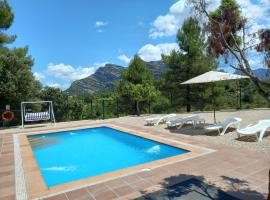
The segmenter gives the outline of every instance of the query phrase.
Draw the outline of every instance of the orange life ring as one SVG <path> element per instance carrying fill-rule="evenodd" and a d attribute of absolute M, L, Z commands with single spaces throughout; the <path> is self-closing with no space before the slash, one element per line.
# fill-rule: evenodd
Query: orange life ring
<path fill-rule="evenodd" d="M 3 112 L 1 116 L 4 121 L 12 121 L 14 118 L 14 113 L 11 111 L 7 111 Z M 8 117 L 5 115 L 10 115 Z"/>

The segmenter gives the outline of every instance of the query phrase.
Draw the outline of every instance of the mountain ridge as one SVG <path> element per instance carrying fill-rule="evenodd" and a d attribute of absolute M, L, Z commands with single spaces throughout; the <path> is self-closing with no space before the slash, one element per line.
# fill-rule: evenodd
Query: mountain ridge
<path fill-rule="evenodd" d="M 95 73 L 83 79 L 78 80 L 74 81 L 71 85 L 66 91 L 69 95 L 78 95 L 88 93 L 92 94 L 97 92 L 101 92 L 114 91 L 115 89 L 114 83 L 116 80 L 120 80 L 120 78 L 122 71 L 126 70 L 128 68 L 123 66 L 114 64 L 107 64 L 104 66 L 102 66 L 97 69 Z M 162 61 L 151 61 L 149 62 L 145 62 L 147 66 L 147 69 L 151 71 L 155 80 L 156 79 L 163 77 L 162 71 L 165 71 L 169 69 Z"/>
<path fill-rule="evenodd" d="M 71 85 L 66 91 L 69 95 L 79 95 L 87 93 L 94 94 L 92 93 L 105 92 L 114 91 L 115 87 L 114 83 L 116 80 L 120 80 L 121 72 L 128 68 L 123 66 L 114 64 L 107 64 L 98 68 L 95 73 L 83 79 L 78 80 L 74 81 Z M 161 61 L 151 61 L 149 62 L 145 62 L 147 66 L 147 69 L 151 71 L 155 80 L 165 76 L 162 73 L 162 71 L 166 71 L 170 69 Z M 270 82 L 270 69 L 261 68 L 253 70 L 253 73 L 259 78 L 266 81 Z M 237 74 L 242 74 L 242 72 L 234 72 Z"/>

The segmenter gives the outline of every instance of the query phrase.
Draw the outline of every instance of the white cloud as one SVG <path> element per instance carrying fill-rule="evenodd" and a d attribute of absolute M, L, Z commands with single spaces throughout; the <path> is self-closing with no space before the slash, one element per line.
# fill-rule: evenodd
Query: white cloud
<path fill-rule="evenodd" d="M 47 83 L 46 85 L 50 87 L 56 88 L 60 88 L 60 84 L 56 83 Z"/>
<path fill-rule="evenodd" d="M 189 16 L 190 12 L 190 10 L 186 5 L 186 0 L 180 0 L 174 4 L 170 7 L 169 11 L 167 14 L 158 16 L 152 24 L 152 28 L 150 30 L 149 37 L 154 39 L 159 38 L 175 35 L 177 31 L 182 24 L 185 18 Z"/>
<path fill-rule="evenodd" d="M 40 81 L 44 79 L 45 77 L 45 75 L 41 73 L 38 72 L 34 72 L 33 74 L 36 80 Z"/>
<path fill-rule="evenodd" d="M 258 33 L 258 31 L 262 29 L 269 28 L 269 21 L 270 23 L 269 17 L 267 17 L 269 14 L 269 7 L 270 3 L 264 0 L 257 0 L 257 2 L 256 3 L 250 0 L 237 0 L 240 5 L 242 9 L 243 14 L 248 20 L 248 31 L 249 33 Z M 251 41 L 254 43 L 252 44 L 257 44 L 259 42 L 259 38 L 257 37 L 254 38 L 251 34 L 248 36 L 246 41 Z"/>
<path fill-rule="evenodd" d="M 74 67 L 70 65 L 67 65 L 62 63 L 58 64 L 54 64 L 50 63 L 48 66 L 47 70 L 48 74 L 65 81 L 72 82 L 72 81 L 85 78 L 94 73 L 98 67 L 103 66 L 109 62 L 104 62 L 102 63 L 94 63 L 92 66 L 88 67 Z"/>
<path fill-rule="evenodd" d="M 161 38 L 175 35 L 176 34 L 178 30 L 182 25 L 185 19 L 189 17 L 193 14 L 192 10 L 190 6 L 190 1 L 188 0 L 179 0 L 170 7 L 168 13 L 164 15 L 161 15 L 156 18 L 152 24 L 152 26 L 149 32 L 149 37 L 153 39 Z M 220 2 L 220 0 L 211 0 L 213 1 L 209 1 L 209 10 L 213 10 L 217 8 Z"/>
<path fill-rule="evenodd" d="M 267 6 L 267 3 L 263 1 L 258 1 L 255 3 L 250 0 L 239 0 L 237 1 L 241 7 L 241 9 L 244 15 L 245 16 L 249 19 L 254 20 L 256 21 L 264 18 L 266 13 L 265 13 L 268 6 L 269 5 L 269 1 Z"/>
<path fill-rule="evenodd" d="M 149 32 L 149 37 L 153 39 L 166 37 L 176 35 L 177 31 L 182 25 L 186 18 L 192 15 L 192 11 L 190 7 L 190 2 L 187 0 L 179 0 L 171 6 L 167 14 L 158 16 L 154 21 L 151 28 Z M 270 20 L 266 17 L 268 13 L 267 12 L 269 9 L 270 5 L 268 0 L 257 0 L 256 2 L 251 0 L 237 0 L 240 6 L 244 16 L 246 16 L 252 24 L 269 24 Z M 212 0 L 208 10 L 213 10 L 217 8 L 220 4 L 220 0 Z"/>
<path fill-rule="evenodd" d="M 151 44 L 147 44 L 141 48 L 138 52 L 138 54 L 143 60 L 148 61 L 156 61 L 161 60 L 161 54 L 165 54 L 166 55 L 170 54 L 171 51 L 175 49 L 175 50 L 179 50 L 178 44 L 176 43 L 162 43 L 164 44 L 159 44 L 155 45 Z"/>
<path fill-rule="evenodd" d="M 95 26 L 98 27 L 102 27 L 107 25 L 107 22 L 100 21 L 96 21 Z"/>
<path fill-rule="evenodd" d="M 96 28 L 98 33 L 102 33 L 103 31 L 102 27 L 103 28 L 109 23 L 102 21 L 96 21 L 95 24 L 95 28 Z"/>
<path fill-rule="evenodd" d="M 117 58 L 122 61 L 128 64 L 130 62 L 131 58 L 127 57 L 126 55 L 122 54 L 123 55 L 119 55 Z"/>

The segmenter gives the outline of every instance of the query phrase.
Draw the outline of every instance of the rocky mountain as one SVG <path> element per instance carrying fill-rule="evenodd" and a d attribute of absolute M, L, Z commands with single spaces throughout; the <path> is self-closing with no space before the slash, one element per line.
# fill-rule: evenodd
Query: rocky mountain
<path fill-rule="evenodd" d="M 262 68 L 257 69 L 253 70 L 253 71 L 255 75 L 256 76 L 262 80 L 264 80 L 270 82 L 270 69 Z"/>
<path fill-rule="evenodd" d="M 120 79 L 121 72 L 127 68 L 125 67 L 113 64 L 106 64 L 105 66 L 101 67 L 99 67 L 95 73 L 83 79 L 78 80 L 74 81 L 71 85 L 66 91 L 69 95 L 75 95 L 87 93 L 91 93 L 108 91 L 112 91 L 115 89 L 114 84 L 115 81 Z M 149 62 L 146 62 L 147 68 L 153 73 L 153 77 L 156 79 L 160 78 L 163 76 L 162 71 L 167 70 L 168 70 L 168 66 L 167 68 L 162 61 L 153 61 Z"/>
<path fill-rule="evenodd" d="M 262 68 L 257 68 L 259 69 L 255 69 L 253 70 L 253 74 L 260 79 L 265 81 L 270 82 L 270 69 Z M 236 71 L 235 73 L 237 74 L 244 75 L 241 71 Z"/>

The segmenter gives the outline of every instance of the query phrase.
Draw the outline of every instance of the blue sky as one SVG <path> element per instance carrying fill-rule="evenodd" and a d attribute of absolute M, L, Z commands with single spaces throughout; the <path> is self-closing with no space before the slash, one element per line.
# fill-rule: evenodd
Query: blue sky
<path fill-rule="evenodd" d="M 167 54 L 173 49 L 177 48 L 175 41 L 175 34 L 177 30 L 181 25 L 184 19 L 190 15 L 190 11 L 184 0 L 104 0 L 61 0 L 54 1 L 52 0 L 29 0 L 25 1 L 13 0 L 8 0 L 11 6 L 15 15 L 14 23 L 9 32 L 19 36 L 13 45 L 18 47 L 29 46 L 29 53 L 35 60 L 35 64 L 33 68 L 36 78 L 40 80 L 44 85 L 58 86 L 65 90 L 72 81 L 89 76 L 99 67 L 107 63 L 113 63 L 127 66 L 129 59 L 137 52 L 145 61 L 155 60 L 159 60 L 161 52 Z M 246 14 L 256 22 L 255 25 L 262 27 L 267 23 L 262 14 L 264 11 L 261 6 L 265 5 L 267 0 L 238 0 Z M 214 0 L 213 7 L 216 7 L 218 0 Z"/>

